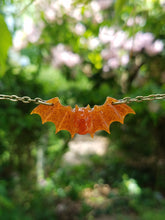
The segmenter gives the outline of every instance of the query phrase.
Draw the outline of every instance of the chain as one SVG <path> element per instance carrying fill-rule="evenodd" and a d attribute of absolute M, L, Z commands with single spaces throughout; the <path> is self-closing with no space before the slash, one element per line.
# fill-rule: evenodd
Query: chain
<path fill-rule="evenodd" d="M 118 102 L 113 102 L 114 105 L 119 104 L 127 103 L 128 104 L 132 102 L 141 102 L 145 101 L 160 100 L 165 99 L 165 94 L 150 94 L 152 95 L 144 96 L 136 96 L 135 98 L 127 97 L 124 98 L 117 101 Z"/>
<path fill-rule="evenodd" d="M 30 103 L 32 102 L 36 104 L 52 105 L 52 103 L 46 103 L 46 101 L 41 99 L 42 98 L 38 98 L 38 97 L 33 99 L 27 96 L 20 97 L 16 95 L 6 95 L 0 94 L 0 100 L 8 100 L 16 102 L 16 101 L 20 101 L 24 103 Z"/>
<path fill-rule="evenodd" d="M 113 105 L 122 104 L 128 104 L 132 102 L 141 102 L 145 101 L 160 100 L 165 99 L 165 94 L 150 94 L 152 95 L 144 96 L 136 96 L 135 98 L 127 97 L 124 98 L 112 103 Z M 27 96 L 20 97 L 16 95 L 6 95 L 0 94 L 0 100 L 8 100 L 16 102 L 16 101 L 20 101 L 24 103 L 30 103 L 32 102 L 36 104 L 53 105 L 52 103 L 46 103 L 46 101 L 41 99 L 42 98 L 38 98 L 38 97 L 33 99 Z"/>

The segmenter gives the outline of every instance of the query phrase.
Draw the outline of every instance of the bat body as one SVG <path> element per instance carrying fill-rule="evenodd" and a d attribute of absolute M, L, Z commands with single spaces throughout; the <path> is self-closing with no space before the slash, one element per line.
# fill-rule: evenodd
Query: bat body
<path fill-rule="evenodd" d="M 47 103 L 51 103 L 54 105 L 50 106 L 41 104 L 34 109 L 30 114 L 39 114 L 43 123 L 48 122 L 53 122 L 56 127 L 56 133 L 62 130 L 68 130 L 73 138 L 76 133 L 83 135 L 89 133 L 93 137 L 95 132 L 99 130 L 104 130 L 110 134 L 109 127 L 112 122 L 117 121 L 123 124 L 125 116 L 130 113 L 135 114 L 134 110 L 125 104 L 120 104 L 114 105 L 111 103 L 119 101 L 115 99 L 107 96 L 106 102 L 100 106 L 96 105 L 91 109 L 89 105 L 86 107 L 79 107 L 76 105 L 73 109 L 69 106 L 63 106 L 57 97 L 47 101 Z"/>

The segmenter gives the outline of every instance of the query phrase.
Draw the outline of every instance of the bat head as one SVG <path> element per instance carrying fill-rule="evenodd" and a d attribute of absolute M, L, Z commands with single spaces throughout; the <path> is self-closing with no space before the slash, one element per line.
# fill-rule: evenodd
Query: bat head
<path fill-rule="evenodd" d="M 91 107 L 90 109 L 89 104 L 87 107 L 83 107 L 79 108 L 76 104 L 74 111 L 75 109 L 75 122 L 74 122 L 76 133 L 83 135 L 89 133 L 90 133 L 92 124 L 92 120 L 90 112 L 91 112 Z"/>

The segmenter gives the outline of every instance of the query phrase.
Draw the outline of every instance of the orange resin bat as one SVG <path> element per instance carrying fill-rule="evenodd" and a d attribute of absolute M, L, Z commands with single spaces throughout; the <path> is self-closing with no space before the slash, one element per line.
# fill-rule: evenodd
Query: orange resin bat
<path fill-rule="evenodd" d="M 110 134 L 109 127 L 112 122 L 117 121 L 123 124 L 125 116 L 130 113 L 135 114 L 134 110 L 125 104 L 120 104 L 114 105 L 111 103 L 119 101 L 115 99 L 107 96 L 106 102 L 100 106 L 96 105 L 91 109 L 89 105 L 86 107 L 79 107 L 76 105 L 73 109 L 69 106 L 63 106 L 60 102 L 58 98 L 56 97 L 45 102 L 54 104 L 50 106 L 41 104 L 34 109 L 30 114 L 39 114 L 41 118 L 43 124 L 46 122 L 53 122 L 56 127 L 56 133 L 62 130 L 68 130 L 71 134 L 72 139 L 76 133 L 83 135 L 89 133 L 93 137 L 95 132 L 99 130 L 104 130 Z"/>

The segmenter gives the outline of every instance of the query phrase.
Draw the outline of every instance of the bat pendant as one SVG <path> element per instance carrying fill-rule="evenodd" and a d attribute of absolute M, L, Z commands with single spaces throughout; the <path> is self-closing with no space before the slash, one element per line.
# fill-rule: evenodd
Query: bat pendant
<path fill-rule="evenodd" d="M 43 124 L 47 122 L 53 122 L 56 127 L 56 133 L 62 130 L 68 130 L 71 134 L 72 139 L 76 133 L 83 135 L 89 133 L 93 137 L 95 132 L 99 130 L 104 130 L 110 134 L 109 127 L 111 123 L 117 121 L 123 124 L 125 116 L 130 113 L 135 114 L 134 110 L 125 104 L 120 104 L 114 105 L 111 103 L 119 101 L 113 98 L 109 97 L 108 96 L 104 104 L 100 106 L 96 105 L 91 109 L 89 105 L 85 107 L 80 107 L 79 108 L 77 104 L 73 109 L 69 106 L 64 106 L 60 104 L 59 98 L 55 97 L 45 102 L 54 104 L 51 106 L 41 104 L 36 107 L 30 114 L 39 114 L 41 118 Z"/>

